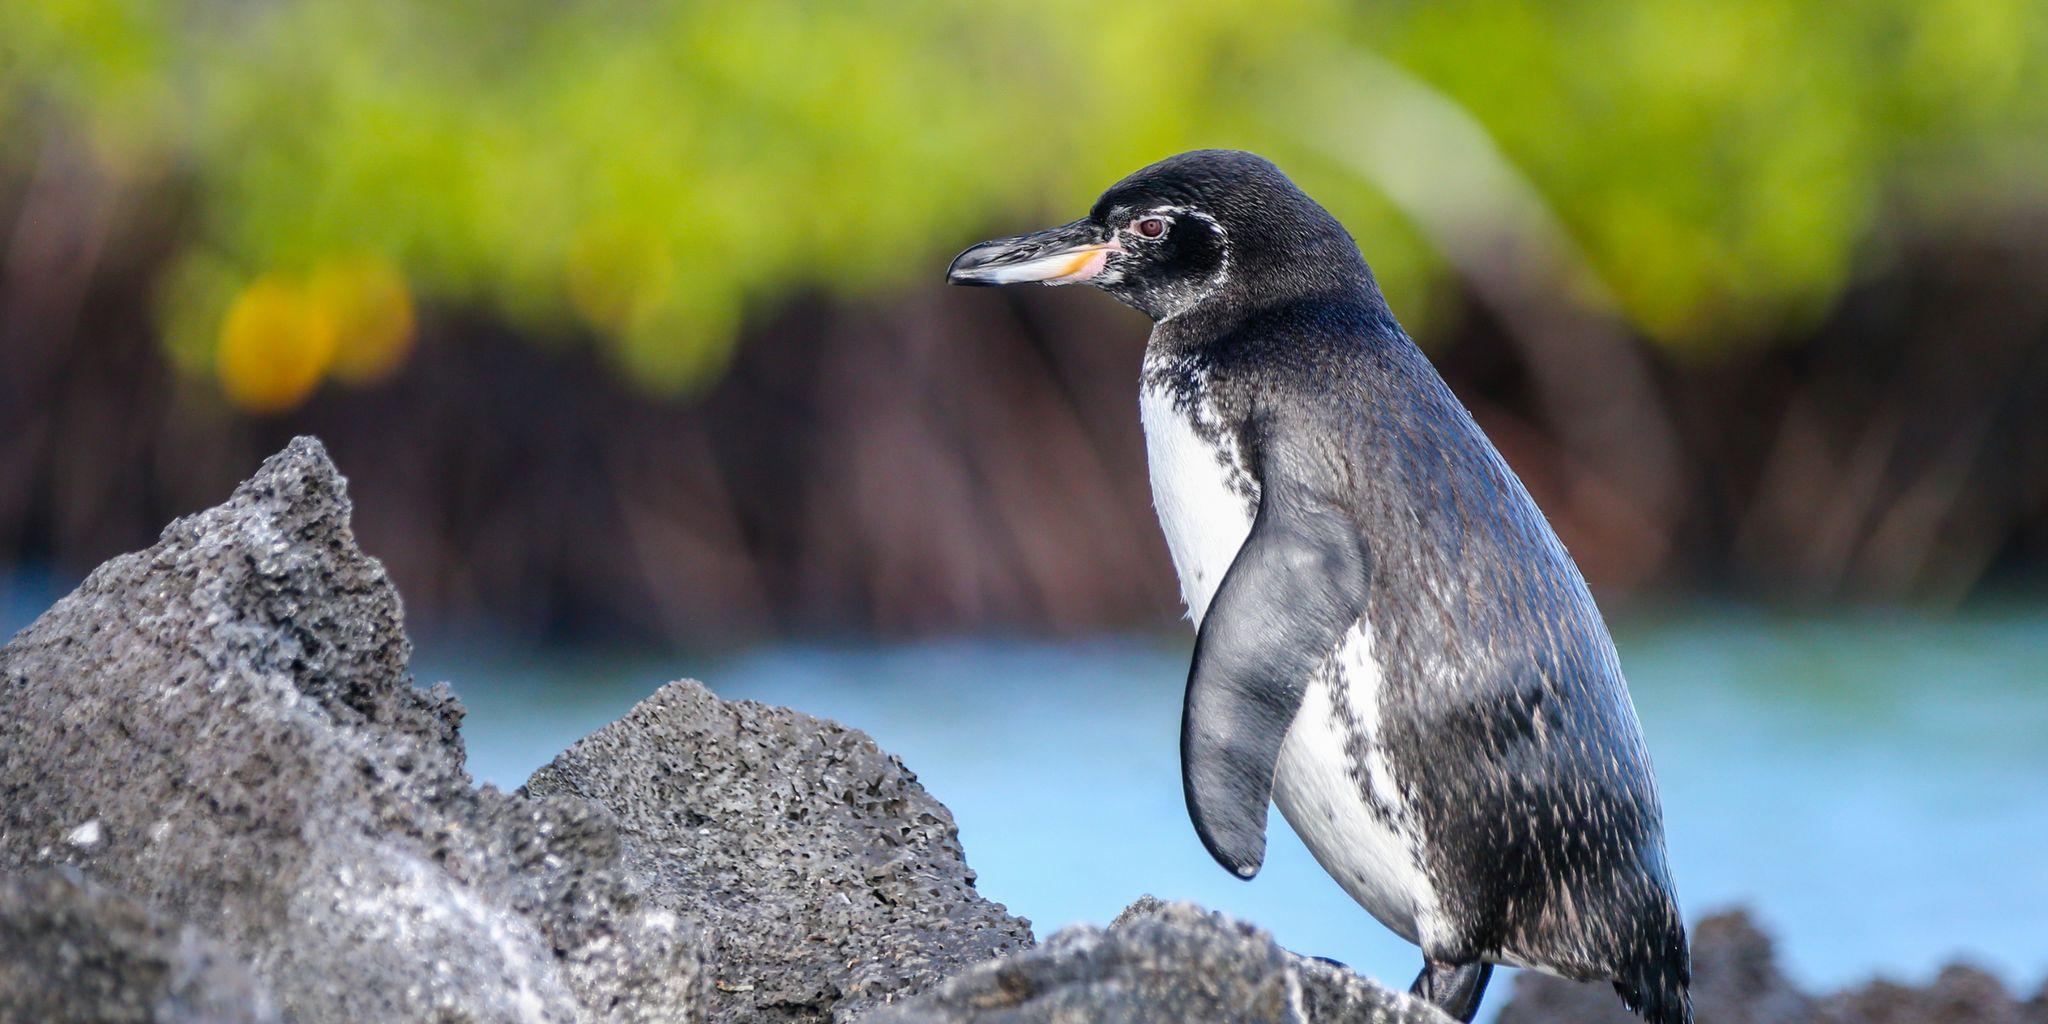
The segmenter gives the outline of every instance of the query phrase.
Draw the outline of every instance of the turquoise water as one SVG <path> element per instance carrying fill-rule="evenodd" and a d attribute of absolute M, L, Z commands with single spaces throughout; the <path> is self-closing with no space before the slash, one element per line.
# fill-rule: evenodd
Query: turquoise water
<path fill-rule="evenodd" d="M 2031 992 L 2048 972 L 2048 608 L 1937 619 L 1878 614 L 1795 621 L 1713 610 L 1622 624 L 1617 637 L 1662 782 L 1674 871 L 1689 918 L 1736 903 L 1756 907 L 1795 979 L 1832 987 L 1880 975 L 1922 981 L 1950 959 L 1968 958 Z M 1384 931 L 1329 881 L 1276 815 L 1268 866 L 1249 884 L 1231 879 L 1202 852 L 1184 815 L 1176 758 L 1178 707 L 1190 640 L 1167 634 L 1085 642 L 957 641 L 886 646 L 789 645 L 718 658 L 525 653 L 485 645 L 423 642 L 416 664 L 421 681 L 449 678 L 472 711 L 465 728 L 475 775 L 509 788 L 576 738 L 616 717 L 665 679 L 698 677 L 724 696 L 780 703 L 864 729 L 904 760 L 953 812 L 983 893 L 1032 919 L 1041 937 L 1072 921 L 1105 922 L 1139 893 L 1194 900 L 1263 924 L 1295 950 L 1334 957 L 1388 981 L 1405 982 L 1419 965 L 1416 951 Z"/>

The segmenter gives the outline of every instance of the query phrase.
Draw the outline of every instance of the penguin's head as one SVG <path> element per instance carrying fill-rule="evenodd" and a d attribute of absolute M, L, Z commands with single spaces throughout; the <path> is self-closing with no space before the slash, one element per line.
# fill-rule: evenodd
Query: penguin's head
<path fill-rule="evenodd" d="M 1370 281 L 1354 242 L 1340 224 L 1264 158 L 1238 150 L 1200 150 L 1174 156 L 1137 171 L 1105 191 L 1086 218 L 1054 228 L 980 243 L 957 255 L 948 270 L 949 283 L 972 285 L 1087 283 L 1161 322 L 1209 303 L 1277 299 Z"/>

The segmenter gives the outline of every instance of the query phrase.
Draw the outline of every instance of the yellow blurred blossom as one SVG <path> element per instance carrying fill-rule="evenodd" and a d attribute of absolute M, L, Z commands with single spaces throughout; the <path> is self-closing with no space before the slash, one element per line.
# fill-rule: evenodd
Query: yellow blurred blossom
<path fill-rule="evenodd" d="M 246 411 L 274 415 L 295 408 L 315 389 L 335 357 L 337 339 L 336 320 L 303 282 L 281 275 L 268 273 L 248 285 L 231 304 L 221 330 L 214 368 L 228 397 Z"/>

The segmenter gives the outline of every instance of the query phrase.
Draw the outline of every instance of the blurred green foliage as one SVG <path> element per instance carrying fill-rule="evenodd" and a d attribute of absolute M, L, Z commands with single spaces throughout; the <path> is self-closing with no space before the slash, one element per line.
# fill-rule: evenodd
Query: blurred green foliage
<path fill-rule="evenodd" d="M 389 268 L 424 302 L 481 308 L 542 339 L 581 323 L 602 335 L 630 377 L 656 389 L 686 389 L 711 378 L 728 354 L 742 309 L 800 287 L 862 293 L 937 277 L 950 252 L 985 235 L 1078 214 L 1109 181 L 1155 158 L 1200 145 L 1250 148 L 1274 157 L 1354 230 L 1405 315 L 1423 317 L 1446 272 L 1428 233 L 1326 143 L 1355 96 L 1358 66 L 1385 67 L 1430 90 L 1482 127 L 1640 329 L 1668 345 L 1707 353 L 1817 314 L 1843 287 L 1889 222 L 1973 218 L 2048 201 L 2048 5 L 2039 0 L 1649 0 L 1639 3 L 974 3 L 579 0 L 9 0 L 0 3 L 0 164 L 29 167 L 47 138 L 83 139 L 114 181 L 139 190 L 174 182 L 194 197 L 197 219 L 158 291 L 167 346 L 187 366 L 217 369 L 235 303 L 322 295 L 310 282 L 335 265 Z M 1400 127 L 1360 114 L 1348 143 L 1405 152 Z M 302 325 L 277 337 L 325 336 Z"/>

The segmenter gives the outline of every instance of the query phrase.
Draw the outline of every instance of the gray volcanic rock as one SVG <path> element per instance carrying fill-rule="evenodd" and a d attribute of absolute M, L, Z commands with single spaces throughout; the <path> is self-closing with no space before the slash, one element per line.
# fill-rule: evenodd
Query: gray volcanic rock
<path fill-rule="evenodd" d="M 2048 1024 L 2048 984 L 2026 1003 L 2017 1002 L 1998 979 L 1981 970 L 1965 965 L 1952 965 L 1942 970 L 1931 985 L 1918 989 L 1882 980 L 1826 998 L 1813 1019 L 1819 1024 L 2041 1024 Z"/>
<path fill-rule="evenodd" d="M 969 968 L 926 995 L 882 1009 L 866 1019 L 867 1024 L 1337 1024 L 1443 1024 L 1450 1020 L 1434 1008 L 1336 966 L 1288 953 L 1261 930 L 1185 903 L 1165 904 L 1146 896 L 1125 911 L 1107 931 L 1086 925 L 1062 930 L 1036 950 Z"/>
<path fill-rule="evenodd" d="M 173 522 L 153 548 L 109 561 L 0 651 L 0 875 L 64 864 L 137 904 L 147 921 L 181 921 L 208 935 L 253 974 L 292 1021 L 688 1021 L 699 1017 L 699 940 L 671 913 L 646 904 L 617 866 L 619 845 L 612 821 L 580 800 L 522 799 L 470 786 L 456 729 L 462 710 L 444 686 L 425 693 L 411 686 L 399 599 L 380 565 L 355 547 L 344 484 L 317 441 L 302 437 L 269 461 L 222 506 Z M 47 977 L 82 983 L 62 957 Z M 116 935 L 142 926 L 123 918 L 106 924 Z"/>
<path fill-rule="evenodd" d="M 1921 990 L 1883 981 L 1820 999 L 1801 992 L 1777 969 L 1772 942 L 1742 910 L 1705 917 L 1692 931 L 1694 1017 L 1703 1024 L 2048 1024 L 2048 988 L 2025 1004 L 2014 999 L 1993 976 L 1958 965 L 1944 970 L 1933 985 Z M 1575 983 L 1531 972 L 1522 972 L 1496 1024 L 1634 1024 L 1638 1018 L 1627 1012 L 1608 985 Z"/>
<path fill-rule="evenodd" d="M 0 881 L 0 1021 L 91 1021 L 103 1024 L 271 1024 L 279 1020 L 272 998 L 237 960 L 192 927 L 175 925 L 133 902 L 88 883 L 71 868 L 48 868 Z"/>
<path fill-rule="evenodd" d="M 572 795 L 595 802 L 619 820 L 627 869 L 645 880 L 650 900 L 706 927 L 714 976 L 709 1006 L 711 1021 L 844 1021 L 892 998 L 929 986 L 965 965 L 1031 946 L 1030 924 L 976 894 L 950 813 L 918 784 L 914 775 L 863 733 L 786 709 L 720 699 L 695 682 L 669 683 L 616 722 L 583 739 L 531 778 L 523 793 Z"/>

